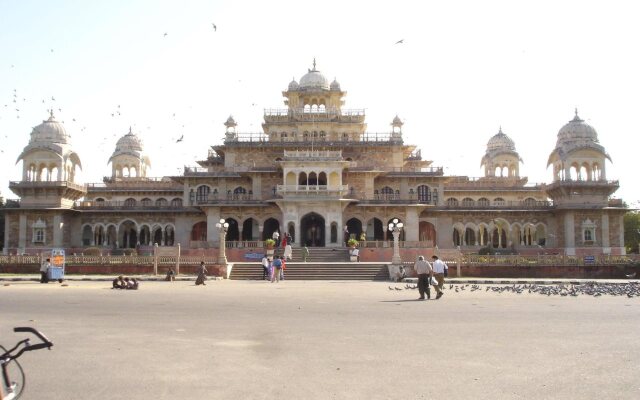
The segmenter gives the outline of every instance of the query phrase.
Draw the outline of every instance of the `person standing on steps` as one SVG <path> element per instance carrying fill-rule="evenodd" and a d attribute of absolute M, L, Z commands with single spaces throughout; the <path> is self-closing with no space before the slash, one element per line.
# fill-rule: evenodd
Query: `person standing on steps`
<path fill-rule="evenodd" d="M 269 260 L 267 256 L 267 254 L 264 254 L 262 259 L 261 262 L 263 269 L 263 280 L 269 280 Z"/>
<path fill-rule="evenodd" d="M 420 255 L 418 259 L 414 265 L 418 278 L 418 287 L 420 296 L 419 300 L 425 300 L 425 292 L 428 300 L 430 298 L 430 288 L 429 283 L 430 277 L 433 271 L 432 267 L 429 262 L 424 259 L 424 256 Z"/>
<path fill-rule="evenodd" d="M 437 292 L 436 299 L 441 298 L 443 294 L 444 278 L 445 269 L 448 269 L 448 265 L 438 258 L 437 255 L 432 256 L 433 262 L 433 269 L 434 277 L 438 284 L 433 286 Z"/>
<path fill-rule="evenodd" d="M 275 230 L 272 235 L 272 238 L 275 242 L 275 247 L 279 247 L 280 243 L 279 237 L 280 237 L 278 230 Z"/>
<path fill-rule="evenodd" d="M 273 268 L 273 272 L 271 280 L 272 284 L 275 280 L 275 282 L 279 282 L 280 278 L 280 274 L 282 269 L 282 262 L 279 257 L 280 256 L 274 256 L 274 259 L 272 264 Z"/>
<path fill-rule="evenodd" d="M 302 261 L 306 263 L 309 256 L 309 250 L 307 246 L 304 246 L 302 250 Z"/>

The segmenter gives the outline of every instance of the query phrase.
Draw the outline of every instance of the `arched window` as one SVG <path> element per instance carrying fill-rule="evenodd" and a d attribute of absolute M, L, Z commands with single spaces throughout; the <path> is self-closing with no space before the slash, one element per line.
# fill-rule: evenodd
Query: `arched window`
<path fill-rule="evenodd" d="M 486 198 L 481 198 L 477 200 L 477 205 L 481 207 L 489 207 L 490 205 L 490 201 Z"/>
<path fill-rule="evenodd" d="M 171 202 L 171 207 L 178 208 L 182 207 L 183 202 L 182 199 L 178 198 L 173 198 Z"/>
<path fill-rule="evenodd" d="M 467 198 L 469 197 L 462 199 L 462 206 L 465 207 L 472 207 L 475 205 L 475 201 L 471 198 Z"/>
<path fill-rule="evenodd" d="M 426 185 L 421 185 L 417 187 L 417 189 L 418 201 L 421 203 L 425 203 L 429 204 L 431 201 L 431 192 L 430 188 Z"/>
<path fill-rule="evenodd" d="M 244 187 L 238 186 L 240 187 L 236 187 L 233 192 L 233 196 L 234 200 L 245 199 L 247 191 L 246 190 Z"/>
<path fill-rule="evenodd" d="M 381 189 L 381 191 L 382 199 L 387 200 L 393 200 L 394 196 L 394 190 L 391 188 L 387 186 L 386 186 Z"/>
<path fill-rule="evenodd" d="M 447 206 L 452 207 L 457 207 L 458 205 L 458 200 L 455 198 L 448 198 L 446 201 Z"/>
<path fill-rule="evenodd" d="M 155 205 L 158 207 L 166 207 L 168 205 L 168 201 L 167 200 L 163 198 L 160 198 L 156 200 Z"/>
<path fill-rule="evenodd" d="M 495 206 L 504 206 L 505 204 L 505 200 L 502 198 L 495 198 L 494 201 L 493 200 Z"/>
<path fill-rule="evenodd" d="M 529 198 L 531 197 L 527 198 L 523 201 L 523 204 L 528 207 L 535 207 L 537 203 L 537 201 L 533 198 Z"/>
<path fill-rule="evenodd" d="M 148 198 L 143 198 L 141 201 L 141 205 L 144 207 L 148 207 L 152 205 L 152 200 Z"/>
<path fill-rule="evenodd" d="M 124 201 L 124 207 L 135 207 L 136 205 L 136 200 L 132 198 L 129 198 Z"/>
<path fill-rule="evenodd" d="M 197 187 L 196 198 L 197 203 L 202 203 L 207 202 L 210 189 L 207 185 L 202 185 Z"/>

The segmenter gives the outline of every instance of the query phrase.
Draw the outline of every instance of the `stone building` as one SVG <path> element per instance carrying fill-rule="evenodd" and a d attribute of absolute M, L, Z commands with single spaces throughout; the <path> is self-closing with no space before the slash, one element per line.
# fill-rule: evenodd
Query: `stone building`
<path fill-rule="evenodd" d="M 623 202 L 608 199 L 618 188 L 618 182 L 606 179 L 605 161 L 610 158 L 598 141 L 597 132 L 576 115 L 557 133 L 557 142 L 549 157 L 548 165 L 553 167 L 553 182 L 534 186 L 520 175 L 521 158 L 512 139 L 501 130 L 490 138 L 481 161 L 484 177 L 445 176 L 442 168 L 423 158 L 420 149 L 404 142 L 401 118 L 394 117 L 387 133 L 368 133 L 364 109 L 345 109 L 345 93 L 336 79 L 332 83 L 314 67 L 283 91 L 285 108 L 265 110 L 261 133 L 240 133 L 232 116 L 227 119 L 223 144 L 213 145 L 198 167 L 186 167 L 180 176 L 153 178 L 147 176 L 151 162 L 139 137 L 131 130 L 119 139 L 110 159 L 112 174 L 100 183 L 79 183 L 76 178 L 81 163 L 62 124 L 52 116 L 32 130 L 31 139 L 17 160 L 22 162 L 22 180 L 10 183 L 10 189 L 20 197 L 20 207 L 7 212 L 5 252 L 21 252 L 53 247 L 78 247 L 130 248 L 155 244 L 162 246 L 180 244 L 184 248 L 217 247 L 220 238 L 215 223 L 224 218 L 229 224 L 227 242 L 244 247 L 258 246 L 276 230 L 290 233 L 296 245 L 340 247 L 349 235 L 364 236 L 373 247 L 392 238 L 386 226 L 395 218 L 405 223 L 401 236 L 404 247 L 434 247 L 474 252 L 484 246 L 514 249 L 522 253 L 546 250 L 569 254 L 624 254 Z"/>

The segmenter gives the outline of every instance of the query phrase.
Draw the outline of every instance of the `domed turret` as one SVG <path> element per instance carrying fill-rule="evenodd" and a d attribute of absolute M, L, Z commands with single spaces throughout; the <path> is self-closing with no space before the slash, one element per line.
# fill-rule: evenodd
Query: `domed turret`
<path fill-rule="evenodd" d="M 131 126 L 129 132 L 118 140 L 114 152 L 108 162 L 112 163 L 112 177 L 116 178 L 125 177 L 146 177 L 147 170 L 150 166 L 150 161 L 148 156 L 144 153 L 142 140 L 132 132 Z"/>
<path fill-rule="evenodd" d="M 522 160 L 516 150 L 514 141 L 504 133 L 500 127 L 499 132 L 492 137 L 487 143 L 486 151 L 481 161 L 481 167 L 485 167 L 485 176 L 490 177 L 519 177 L 519 165 Z"/>
<path fill-rule="evenodd" d="M 51 109 L 49 118 L 34 128 L 31 133 L 30 141 L 18 158 L 16 162 L 23 161 L 23 180 L 30 181 L 75 181 L 75 167 L 82 168 L 79 156 L 72 150 L 70 138 L 63 124 L 55 119 Z"/>
<path fill-rule="evenodd" d="M 334 79 L 330 86 L 330 90 L 333 91 L 340 91 L 341 89 L 340 85 L 336 78 L 334 78 Z"/>
<path fill-rule="evenodd" d="M 554 181 L 561 180 L 596 180 L 605 179 L 605 159 L 612 160 L 604 148 L 599 142 L 596 130 L 591 126 L 587 124 L 579 117 L 576 108 L 574 118 L 562 127 L 558 132 L 556 146 L 549 157 L 547 166 L 554 165 Z"/>
<path fill-rule="evenodd" d="M 294 77 L 290 83 L 289 82 L 288 89 L 289 91 L 293 91 L 298 89 L 299 87 L 299 85 L 297 81 L 296 81 Z"/>

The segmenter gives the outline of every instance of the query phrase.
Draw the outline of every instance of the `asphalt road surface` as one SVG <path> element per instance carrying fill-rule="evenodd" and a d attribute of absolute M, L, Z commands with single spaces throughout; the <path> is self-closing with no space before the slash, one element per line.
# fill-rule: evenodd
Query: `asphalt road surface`
<path fill-rule="evenodd" d="M 640 399 L 640 297 L 588 296 L 568 297 L 477 291 L 447 291 L 441 300 L 417 301 L 417 290 L 389 290 L 389 282 L 343 282 L 289 281 L 279 283 L 231 281 L 209 281 L 206 286 L 195 287 L 192 282 L 143 282 L 139 291 L 110 290 L 108 282 L 69 282 L 67 287 L 56 283 L 16 282 L 0 284 L 0 343 L 6 347 L 25 337 L 12 331 L 13 326 L 33 326 L 45 333 L 54 343 L 54 349 L 29 352 L 20 359 L 28 377 L 23 399 L 478 399 Z M 404 288 L 405 284 L 391 284 L 391 288 Z"/>

